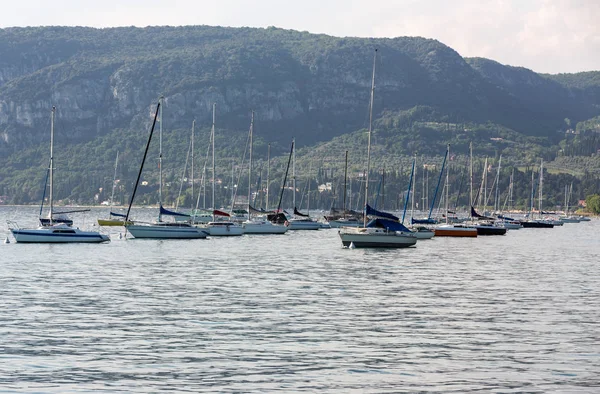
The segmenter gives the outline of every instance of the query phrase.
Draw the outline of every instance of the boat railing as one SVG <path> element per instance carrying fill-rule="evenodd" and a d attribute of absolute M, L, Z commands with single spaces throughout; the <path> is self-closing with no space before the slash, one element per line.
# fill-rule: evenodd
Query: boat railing
<path fill-rule="evenodd" d="M 17 222 L 11 220 L 7 220 L 7 223 L 9 230 L 15 229 L 18 230 L 20 229 L 19 224 L 18 226 Z"/>

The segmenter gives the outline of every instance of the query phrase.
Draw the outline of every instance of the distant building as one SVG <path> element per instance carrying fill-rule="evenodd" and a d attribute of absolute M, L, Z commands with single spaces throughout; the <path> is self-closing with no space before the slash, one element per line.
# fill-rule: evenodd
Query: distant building
<path fill-rule="evenodd" d="M 332 184 L 331 182 L 327 182 L 318 186 L 318 191 L 321 193 L 327 191 L 331 191 L 332 189 Z"/>
<path fill-rule="evenodd" d="M 578 206 L 581 207 L 585 208 L 587 205 L 585 200 L 579 200 L 578 202 Z"/>

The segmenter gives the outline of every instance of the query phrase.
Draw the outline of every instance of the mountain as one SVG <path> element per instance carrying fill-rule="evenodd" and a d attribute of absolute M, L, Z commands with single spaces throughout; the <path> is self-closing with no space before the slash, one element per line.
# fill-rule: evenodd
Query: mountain
<path fill-rule="evenodd" d="M 439 133 L 438 126 L 475 132 L 478 124 L 492 131 L 485 138 L 501 133 L 550 147 L 563 138 L 566 117 L 574 124 L 600 115 L 599 73 L 549 76 L 479 58 L 463 59 L 457 52 L 438 41 L 416 37 L 402 37 L 390 39 L 341 38 L 273 28 L 236 28 L 189 26 L 136 28 L 36 27 L 0 29 L 0 188 L 24 182 L 31 199 L 39 189 L 47 154 L 49 111 L 54 104 L 58 109 L 56 144 L 69 155 L 70 183 L 74 188 L 79 180 L 89 188 L 89 179 L 103 179 L 109 172 L 116 149 L 124 150 L 129 174 L 139 163 L 138 154 L 149 128 L 153 109 L 159 96 L 165 96 L 164 128 L 170 132 L 170 156 L 182 167 L 188 128 L 194 118 L 199 128 L 210 128 L 212 103 L 217 103 L 217 125 L 225 157 L 237 155 L 244 140 L 251 110 L 256 111 L 259 151 L 272 141 L 276 153 L 284 154 L 292 135 L 304 146 L 323 144 L 365 127 L 374 48 L 378 48 L 375 105 L 375 118 L 384 135 L 399 141 L 396 153 L 411 154 L 415 146 L 437 152 L 439 147 L 428 148 L 427 135 L 434 133 L 441 147 L 446 136 Z M 419 141 L 407 134 L 424 123 L 429 131 L 417 130 Z M 32 166 L 39 175 L 32 178 Z"/>

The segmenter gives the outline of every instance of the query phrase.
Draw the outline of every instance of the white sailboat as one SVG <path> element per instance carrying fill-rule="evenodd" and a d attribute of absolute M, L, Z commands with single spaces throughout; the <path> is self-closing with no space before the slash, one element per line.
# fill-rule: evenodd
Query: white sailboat
<path fill-rule="evenodd" d="M 293 217 L 288 220 L 288 226 L 290 230 L 318 230 L 322 227 L 320 223 L 310 218 L 310 214 L 303 214 L 297 209 L 296 204 L 296 185 L 295 162 L 295 140 L 293 140 L 292 167 L 293 198 L 293 204 L 294 208 Z M 309 181 L 308 200 L 308 212 L 310 212 L 310 183 Z"/>
<path fill-rule="evenodd" d="M 367 155 L 367 163 L 365 187 L 365 198 L 362 227 L 345 227 L 340 229 L 338 233 L 344 247 L 365 248 L 400 248 L 412 246 L 417 243 L 417 237 L 399 222 L 397 217 L 387 213 L 374 210 L 368 205 L 368 193 L 370 162 L 370 156 L 372 124 L 373 103 L 375 86 L 375 70 L 377 50 L 376 48 L 373 63 L 373 69 L 371 90 L 369 112 L 369 121 Z M 367 215 L 370 214 L 377 217 L 367 223 Z"/>
<path fill-rule="evenodd" d="M 213 217 L 212 221 L 208 222 L 204 228 L 212 236 L 239 236 L 243 235 L 244 231 L 243 227 L 237 223 L 230 220 L 217 220 L 215 216 L 220 216 L 229 217 L 230 215 L 222 211 L 216 210 L 215 199 L 215 183 L 216 179 L 215 162 L 215 127 L 216 103 L 213 103 L 213 105 L 211 135 L 212 145 L 212 191 L 213 213 Z"/>
<path fill-rule="evenodd" d="M 343 201 L 341 214 L 336 209 L 336 211 L 332 208 L 329 215 L 324 217 L 328 224 L 330 228 L 353 227 L 358 227 L 363 223 L 358 216 L 358 213 L 354 211 L 348 210 L 346 206 L 347 188 L 347 180 L 348 158 L 348 152 L 346 149 L 345 154 L 345 161 L 344 184 Z"/>
<path fill-rule="evenodd" d="M 402 224 L 404 224 L 404 220 L 406 213 L 408 202 L 409 197 L 413 197 L 411 199 L 412 204 L 411 207 L 411 222 L 414 215 L 415 195 L 414 191 L 415 179 L 414 177 L 416 164 L 416 155 L 413 159 L 408 191 L 406 197 L 402 219 Z M 417 238 L 421 240 L 430 239 L 435 236 L 435 232 L 431 229 L 425 226 L 421 225 L 409 225 L 409 230 L 414 233 Z"/>
<path fill-rule="evenodd" d="M 247 202 L 248 219 L 242 223 L 243 230 L 245 234 L 283 234 L 287 232 L 288 227 L 284 225 L 275 224 L 267 220 L 266 218 L 252 217 L 252 213 L 254 209 L 251 205 L 251 200 L 252 194 L 251 192 L 252 178 L 253 131 L 254 127 L 254 111 L 252 111 L 249 135 L 249 159 L 248 182 L 248 204 Z"/>
<path fill-rule="evenodd" d="M 9 228 L 17 243 L 100 243 L 110 241 L 109 236 L 93 231 L 84 231 L 78 228 L 70 226 L 64 223 L 57 223 L 53 221 L 53 189 L 54 185 L 53 180 L 53 169 L 54 121 L 56 108 L 52 106 L 51 117 L 51 133 L 50 150 L 49 173 L 49 218 L 48 225 L 43 225 L 35 229 L 20 228 L 16 222 L 9 222 Z"/>
<path fill-rule="evenodd" d="M 125 220 L 125 228 L 134 238 L 155 239 L 203 239 L 207 237 L 209 231 L 193 226 L 187 222 L 166 222 L 162 221 L 162 215 L 175 216 L 188 216 L 177 212 L 169 211 L 163 208 L 162 203 L 162 128 L 163 122 L 161 105 L 164 97 L 161 97 L 158 104 L 142 162 L 138 175 Z M 159 153 L 159 212 L 158 221 L 151 223 L 142 223 L 138 222 L 138 224 L 131 223 L 128 219 L 145 161 L 159 112 L 160 111 Z"/>

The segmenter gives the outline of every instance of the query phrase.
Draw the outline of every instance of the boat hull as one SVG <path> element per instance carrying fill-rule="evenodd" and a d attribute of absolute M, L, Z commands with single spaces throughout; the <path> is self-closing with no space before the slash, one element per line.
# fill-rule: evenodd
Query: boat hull
<path fill-rule="evenodd" d="M 357 248 L 404 248 L 414 246 L 417 242 L 417 237 L 412 234 L 407 234 L 396 232 L 380 232 L 376 233 L 364 232 L 344 232 L 340 231 L 339 234 L 344 247 L 351 247 L 352 244 Z"/>
<path fill-rule="evenodd" d="M 288 226 L 289 230 L 319 230 L 321 227 L 320 223 L 315 221 L 296 221 L 292 220 L 288 222 Z"/>
<path fill-rule="evenodd" d="M 473 226 L 476 228 L 478 237 L 479 236 L 501 235 L 505 235 L 507 231 L 508 230 L 504 227 L 486 226 Z"/>
<path fill-rule="evenodd" d="M 435 236 L 438 237 L 477 237 L 478 233 L 477 229 L 473 228 L 465 227 L 443 226 L 434 229 Z"/>
<path fill-rule="evenodd" d="M 433 238 L 435 236 L 435 232 L 433 231 L 414 231 L 413 233 L 416 237 L 416 238 L 420 240 L 429 239 Z"/>
<path fill-rule="evenodd" d="M 331 228 L 354 227 L 359 227 L 364 224 L 363 223 L 362 221 L 342 220 L 331 220 L 327 222 Z"/>
<path fill-rule="evenodd" d="M 53 232 L 47 229 L 10 229 L 17 243 L 101 243 L 110 241 L 110 238 L 106 235 L 95 232 L 89 232 L 77 230 L 75 233 L 67 233 Z"/>
<path fill-rule="evenodd" d="M 237 225 L 233 224 L 229 225 L 212 225 L 209 223 L 206 228 L 211 236 L 240 236 L 244 234 L 244 230 L 242 226 Z"/>
<path fill-rule="evenodd" d="M 202 239 L 207 237 L 208 231 L 192 226 L 184 226 L 180 227 L 176 226 L 171 226 L 167 227 L 165 226 L 143 225 L 129 225 L 125 227 L 129 233 L 135 238 L 142 239 Z"/>
<path fill-rule="evenodd" d="M 533 221 L 522 221 L 520 222 L 523 228 L 552 228 L 555 226 L 552 224 L 543 222 Z"/>
<path fill-rule="evenodd" d="M 123 220 L 105 219 L 97 219 L 98 225 L 106 227 L 111 226 L 124 226 L 124 222 Z M 127 221 L 128 225 L 133 224 L 133 222 L 131 221 Z"/>
<path fill-rule="evenodd" d="M 242 224 L 244 234 L 285 234 L 288 229 L 286 226 L 273 224 L 267 221 L 265 222 L 259 222 L 255 223 L 251 222 Z"/>

